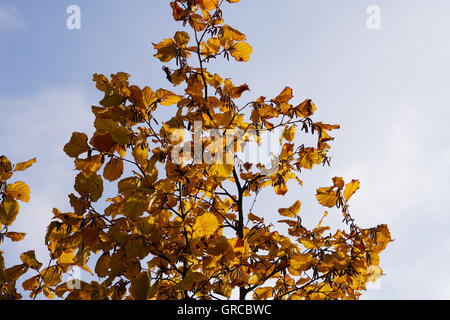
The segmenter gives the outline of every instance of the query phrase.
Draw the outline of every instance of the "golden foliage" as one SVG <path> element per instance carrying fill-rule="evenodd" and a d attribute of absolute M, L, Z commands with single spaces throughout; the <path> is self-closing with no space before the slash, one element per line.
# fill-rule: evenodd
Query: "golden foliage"
<path fill-rule="evenodd" d="M 206 69 L 209 59 L 221 57 L 247 62 L 252 52 L 244 33 L 224 23 L 221 6 L 225 2 L 216 0 L 176 0 L 169 2 L 174 20 L 183 22 L 187 31 L 178 31 L 172 37 L 153 44 L 156 58 L 175 67 L 164 66 L 165 77 L 174 86 L 184 86 L 184 94 L 180 95 L 166 89 L 141 88 L 130 83 L 128 74 L 121 72 L 111 75 L 93 74 L 95 85 L 104 95 L 97 106 L 92 106 L 94 132 L 90 138 L 86 133 L 74 132 L 62 150 L 73 159 L 76 173 L 74 188 L 76 192 L 68 195 L 72 210 L 64 212 L 55 209 L 45 237 L 51 260 L 45 268 L 36 258 L 33 250 L 20 255 L 22 264 L 7 268 L 0 250 L 0 298 L 20 299 L 15 286 L 17 279 L 31 269 L 38 273 L 22 283 L 23 290 L 30 291 L 30 298 L 43 293 L 47 298 L 84 299 L 211 299 L 213 295 L 229 298 L 235 288 L 242 299 L 251 293 L 254 299 L 358 299 L 367 282 L 381 275 L 379 255 L 392 240 L 386 224 L 367 229 L 357 226 L 348 209 L 348 201 L 359 188 L 358 179 L 347 183 L 340 177 L 333 177 L 333 186 L 317 188 L 316 198 L 324 207 L 341 209 L 344 219 L 344 227 L 331 234 L 329 226 L 324 226 L 324 218 L 333 213 L 326 211 L 315 228 L 309 229 L 302 224 L 301 200 L 277 211 L 284 219 L 277 222 L 287 225 L 287 236 L 275 229 L 270 217 L 277 213 L 248 211 L 247 200 L 267 187 L 279 196 L 287 194 L 291 179 L 302 186 L 301 170 L 329 163 L 330 132 L 340 126 L 311 121 L 317 106 L 309 99 L 295 102 L 292 88 L 287 86 L 273 99 L 259 98 L 241 106 L 237 99 L 243 99 L 250 87 L 246 84 L 235 86 L 232 81 Z M 35 163 L 36 158 L 14 165 L 3 155 L 0 159 L 1 200 L 0 207 L 0 241 L 21 241 L 26 234 L 8 230 L 19 213 L 19 201 L 28 202 L 31 190 L 23 181 L 7 182 L 16 171 L 23 171 Z M 281 128 L 281 149 L 271 169 L 260 163 L 239 163 L 234 152 L 244 149 L 252 138 L 261 144 L 260 135 Z M 100 281 L 82 282 L 77 288 L 61 281 L 74 265 L 96 276 Z M 298 143 L 302 130 L 315 136 L 316 144 L 310 147 Z M 104 200 L 105 180 L 113 184 L 118 193 Z M 158 109 L 169 115 L 166 122 L 154 117 Z M 203 130 L 215 131 L 214 138 L 201 136 Z M 199 146 L 205 153 L 192 155 L 189 151 Z M 229 135 L 240 130 L 244 133 L 228 140 Z M 274 286 L 267 286 L 267 280 L 273 280 Z M 235 4 L 239 0 L 226 0 Z M 103 199 L 106 205 L 100 210 Z"/>

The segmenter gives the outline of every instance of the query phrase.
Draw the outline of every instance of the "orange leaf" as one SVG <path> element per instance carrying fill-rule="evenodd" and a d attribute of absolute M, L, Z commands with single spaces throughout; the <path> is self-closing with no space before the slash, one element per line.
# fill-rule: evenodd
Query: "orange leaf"
<path fill-rule="evenodd" d="M 124 168 L 123 165 L 123 160 L 115 158 L 112 158 L 105 166 L 103 173 L 104 178 L 112 182 L 112 181 L 116 180 L 121 177 Z"/>
<path fill-rule="evenodd" d="M 344 197 L 347 202 L 353 194 L 358 190 L 360 186 L 360 182 L 357 180 L 353 179 L 352 181 L 347 184 L 346 184 L 344 192 Z"/>

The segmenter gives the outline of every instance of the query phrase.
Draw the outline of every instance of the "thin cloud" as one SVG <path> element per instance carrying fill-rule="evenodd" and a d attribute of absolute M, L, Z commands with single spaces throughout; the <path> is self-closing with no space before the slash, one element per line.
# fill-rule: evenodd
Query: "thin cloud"
<path fill-rule="evenodd" d="M 23 16 L 13 5 L 9 4 L 0 4 L 0 31 L 19 30 L 25 29 L 26 26 L 25 21 Z"/>
<path fill-rule="evenodd" d="M 72 131 L 84 131 L 89 133 L 93 118 L 90 115 L 89 104 L 80 90 L 73 88 L 52 88 L 27 97 L 15 99 L 5 99 L 0 97 L 0 108 L 2 116 L 0 118 L 0 154 L 4 154 L 14 163 L 27 160 L 36 156 L 38 162 L 26 171 L 15 174 L 11 181 L 24 181 L 31 187 L 30 203 L 20 203 L 21 207 L 20 213 L 11 228 L 12 231 L 23 232 L 27 233 L 25 240 L 19 243 L 13 243 L 6 241 L 2 249 L 5 253 L 6 264 L 11 265 L 19 262 L 20 253 L 25 250 L 36 250 L 37 257 L 43 260 L 47 260 L 46 248 L 44 244 L 45 230 L 51 219 L 53 206 L 64 211 L 68 206 L 67 194 L 73 189 L 74 174 L 72 161 L 63 151 L 63 146 L 70 138 Z"/>

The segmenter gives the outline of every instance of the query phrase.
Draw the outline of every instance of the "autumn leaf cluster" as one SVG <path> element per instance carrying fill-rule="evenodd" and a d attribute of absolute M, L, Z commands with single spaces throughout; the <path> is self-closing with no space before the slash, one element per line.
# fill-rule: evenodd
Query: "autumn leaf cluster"
<path fill-rule="evenodd" d="M 130 83 L 128 74 L 121 72 L 109 76 L 94 74 L 93 80 L 102 97 L 98 106 L 92 106 L 95 132 L 91 136 L 75 131 L 62 150 L 74 161 L 76 173 L 73 193 L 69 193 L 70 212 L 55 209 L 45 237 L 51 261 L 44 269 L 31 250 L 21 256 L 23 264 L 6 269 L 1 255 L 0 268 L 1 293 L 3 297 L 20 298 L 15 288 L 16 280 L 30 268 L 37 271 L 36 275 L 24 281 L 22 287 L 34 297 L 43 292 L 47 298 L 86 299 L 228 299 L 236 288 L 241 300 L 249 294 L 255 299 L 357 299 L 368 283 L 382 275 L 379 256 L 391 240 L 387 226 L 382 224 L 371 228 L 360 228 L 350 214 L 348 202 L 360 185 L 358 179 L 345 183 L 341 177 L 332 178 L 332 186 L 317 188 L 316 198 L 322 206 L 341 210 L 343 227 L 334 232 L 323 224 L 326 212 L 315 228 L 309 229 L 302 224 L 301 200 L 282 205 L 278 212 L 255 212 L 247 204 L 266 188 L 281 196 L 287 194 L 290 180 L 302 187 L 301 172 L 329 163 L 330 132 L 340 126 L 311 120 L 317 108 L 310 99 L 295 101 L 292 88 L 286 87 L 274 98 L 260 97 L 243 105 L 239 103 L 250 89 L 247 84 L 234 85 L 230 78 L 224 78 L 205 67 L 211 59 L 223 58 L 244 62 L 249 60 L 252 49 L 243 33 L 224 22 L 221 7 L 226 1 L 212 0 L 178 0 L 170 2 L 174 20 L 182 23 L 188 29 L 154 44 L 155 57 L 164 63 L 163 71 L 169 85 L 185 89 L 181 95 L 162 88 L 140 87 Z M 13 172 L 30 166 L 34 160 L 13 166 L 2 156 L 0 171 L 3 198 L 0 208 L 0 223 L 7 229 L 19 211 L 18 201 L 29 201 L 29 189 L 24 182 L 6 183 Z M 276 166 L 241 161 L 235 154 L 244 149 L 252 139 L 260 143 L 259 136 L 281 129 L 281 151 L 275 158 Z M 76 266 L 97 277 L 98 281 L 81 281 L 79 287 L 73 287 L 61 279 Z M 312 146 L 297 143 L 301 134 L 312 134 L 317 141 Z M 197 145 L 216 161 L 209 163 L 200 160 L 206 154 L 191 152 Z M 2 231 L 1 235 L 16 241 L 22 239 L 25 234 Z M 267 216 L 287 228 L 289 234 L 282 235 L 272 221 L 266 222 Z M 112 197 L 105 197 L 106 184 L 113 184 L 118 192 Z M 155 116 L 157 109 L 172 116 L 163 123 Z M 196 131 L 215 130 L 217 139 L 212 139 Z M 234 4 L 240 0 L 226 0 Z"/>

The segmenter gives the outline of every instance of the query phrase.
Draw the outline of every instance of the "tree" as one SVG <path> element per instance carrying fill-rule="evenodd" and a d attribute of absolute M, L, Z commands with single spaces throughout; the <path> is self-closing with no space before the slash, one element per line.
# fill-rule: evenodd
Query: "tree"
<path fill-rule="evenodd" d="M 73 160 L 77 172 L 73 193 L 68 196 L 73 211 L 64 213 L 56 209 L 45 238 L 51 261 L 44 269 L 31 250 L 21 255 L 23 264 L 6 269 L 0 253 L 1 296 L 8 298 L 21 298 L 15 287 L 16 280 L 31 267 L 38 274 L 23 282 L 23 289 L 28 290 L 32 299 L 42 292 L 49 298 L 56 296 L 68 299 L 210 299 L 229 298 L 235 288 L 239 293 L 239 299 L 246 299 L 250 293 L 254 299 L 354 299 L 359 297 L 367 282 L 376 280 L 382 274 L 378 256 L 392 240 L 386 224 L 371 228 L 358 227 L 346 204 L 359 187 L 359 180 L 352 180 L 346 184 L 341 177 L 333 177 L 331 186 L 317 188 L 316 199 L 327 208 L 337 207 L 343 213 L 343 228 L 331 234 L 330 227 L 322 225 L 326 212 L 316 227 L 311 230 L 302 225 L 300 199 L 279 209 L 274 215 L 279 224 L 287 226 L 288 234 L 284 235 L 252 209 L 257 195 L 263 188 L 272 188 L 278 196 L 288 193 L 288 181 L 293 180 L 301 187 L 300 173 L 315 166 L 329 164 L 330 131 L 340 127 L 311 120 L 317 106 L 309 99 L 292 104 L 293 90 L 287 86 L 277 96 L 269 100 L 263 96 L 246 104 L 236 102 L 250 88 L 245 84 L 237 85 L 206 68 L 208 61 L 221 57 L 245 63 L 253 51 L 243 33 L 224 23 L 221 10 L 224 0 L 177 0 L 170 2 L 173 18 L 189 29 L 153 45 L 159 60 L 173 67 L 163 66 L 165 77 L 175 87 L 185 87 L 182 95 L 165 89 L 142 88 L 129 84 L 129 74 L 120 72 L 109 77 L 94 73 L 93 80 L 104 96 L 99 106 L 93 106 L 95 132 L 91 137 L 75 131 L 63 150 Z M 12 172 L 30 166 L 34 160 L 13 167 L 4 156 L 0 168 L 3 200 L 0 209 L 2 235 L 16 241 L 24 238 L 22 234 L 7 231 L 18 212 L 17 200 L 27 201 L 30 192 L 24 183 L 6 184 Z M 281 129 L 281 149 L 270 165 L 241 160 L 240 155 L 251 142 L 262 143 L 261 137 Z M 61 279 L 74 265 L 101 279 L 72 286 Z M 117 194 L 105 200 L 106 206 L 100 209 L 106 180 L 117 185 Z M 298 145 L 295 137 L 303 131 L 317 138 L 315 146 Z M 171 117 L 163 122 L 155 116 L 160 109 Z M 234 4 L 240 0 L 226 0 Z"/>

